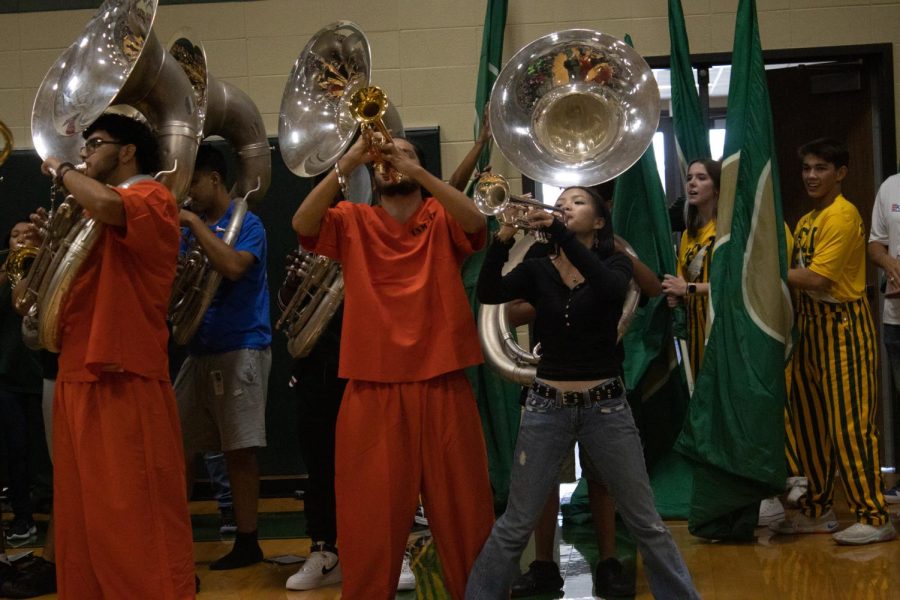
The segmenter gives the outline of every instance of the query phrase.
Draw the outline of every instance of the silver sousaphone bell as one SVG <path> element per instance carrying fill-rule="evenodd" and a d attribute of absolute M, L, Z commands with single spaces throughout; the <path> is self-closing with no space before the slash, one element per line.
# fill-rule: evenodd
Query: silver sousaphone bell
<path fill-rule="evenodd" d="M 369 117 L 370 109 L 378 108 L 377 117 L 393 135 L 403 135 L 403 127 L 396 109 L 384 99 L 371 103 L 350 101 L 357 93 L 370 87 L 371 57 L 368 41 L 359 27 L 350 21 L 337 21 L 318 31 L 306 45 L 294 65 L 283 94 L 279 124 L 279 146 L 285 165 L 299 177 L 313 177 L 332 167 L 348 148 L 360 127 L 360 121 L 354 113 L 354 106 Z M 288 257 L 288 268 L 277 300 L 283 313 L 274 326 L 286 332 L 289 353 L 297 359 L 308 355 L 342 302 L 344 286 L 340 263 L 299 248 Z M 370 204 L 372 196 L 372 182 L 366 167 L 362 166 L 350 173 L 348 200 Z"/>
<path fill-rule="evenodd" d="M 612 36 L 591 30 L 573 29 L 547 35 L 532 42 L 515 54 L 501 71 L 494 85 L 489 108 L 493 137 L 499 149 L 511 164 L 533 180 L 561 187 L 577 185 L 596 185 L 616 177 L 635 163 L 649 146 L 659 121 L 660 103 L 658 86 L 649 65 L 631 46 Z"/>
<path fill-rule="evenodd" d="M 561 187 L 597 185 L 614 178 L 632 166 L 649 147 L 659 122 L 660 102 L 658 86 L 649 65 L 631 46 L 612 36 L 592 30 L 574 29 L 550 34 L 533 41 L 517 52 L 502 69 L 492 90 L 489 111 L 492 133 L 497 147 L 511 164 L 533 180 Z M 526 385 L 534 378 L 539 355 L 520 348 L 509 327 L 505 305 L 482 305 L 479 310 L 478 327 L 486 361 L 504 377 Z M 480 208 L 486 215 L 531 208 L 534 201 L 511 196 L 506 186 L 491 179 L 491 173 L 483 181 L 481 203 L 489 207 L 490 211 Z M 619 323 L 619 339 L 624 335 L 636 309 L 640 292 L 632 280 Z M 516 225 L 521 219 L 505 214 L 506 221 Z M 632 253 L 624 240 L 618 240 Z"/>

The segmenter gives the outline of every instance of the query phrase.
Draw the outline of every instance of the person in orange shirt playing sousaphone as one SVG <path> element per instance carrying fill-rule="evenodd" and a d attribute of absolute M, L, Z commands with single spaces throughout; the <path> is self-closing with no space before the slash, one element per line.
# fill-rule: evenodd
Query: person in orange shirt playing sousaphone
<path fill-rule="evenodd" d="M 84 173 L 52 156 L 42 163 L 42 172 L 55 178 L 104 228 L 74 281 L 60 312 L 59 365 L 53 412 L 54 505 L 58 590 L 60 598 L 146 598 L 179 600 L 195 596 L 193 545 L 184 481 L 184 464 L 179 418 L 168 370 L 166 313 L 175 273 L 179 241 L 177 203 L 168 189 L 147 174 L 160 170 L 158 142 L 146 125 L 120 114 L 104 114 L 83 132 Z"/>

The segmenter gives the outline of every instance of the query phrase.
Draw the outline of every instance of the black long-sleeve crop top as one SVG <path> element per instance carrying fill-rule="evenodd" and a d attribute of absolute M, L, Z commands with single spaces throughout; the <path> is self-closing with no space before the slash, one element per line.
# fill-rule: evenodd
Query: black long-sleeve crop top
<path fill-rule="evenodd" d="M 537 369 L 537 377 L 554 380 L 591 380 L 618 376 L 621 372 L 621 354 L 616 351 L 617 328 L 632 272 L 632 263 L 626 255 L 617 252 L 605 258 L 585 246 L 559 221 L 555 221 L 545 230 L 560 247 L 585 280 L 574 288 L 569 288 L 562 280 L 550 257 L 527 259 L 503 277 L 501 271 L 513 242 L 504 243 L 495 240 L 488 249 L 478 281 L 477 292 L 479 301 L 486 304 L 498 304 L 521 298 L 532 304 L 536 310 L 534 329 L 535 337 L 540 340 L 542 357 Z"/>

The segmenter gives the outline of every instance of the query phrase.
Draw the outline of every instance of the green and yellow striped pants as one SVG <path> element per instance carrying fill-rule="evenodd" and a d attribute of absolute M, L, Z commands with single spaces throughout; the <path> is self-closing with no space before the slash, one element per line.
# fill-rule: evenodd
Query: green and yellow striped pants
<path fill-rule="evenodd" d="M 888 519 L 883 494 L 875 416 L 877 381 L 877 352 L 874 325 L 866 299 L 834 304 L 816 301 L 804 294 L 800 294 L 797 318 L 799 337 L 792 362 L 789 412 L 800 470 L 809 480 L 809 492 L 801 501 L 801 508 L 808 516 L 819 517 L 828 511 L 833 503 L 835 476 L 839 471 L 849 504 L 859 522 L 875 525 L 884 524 Z"/>

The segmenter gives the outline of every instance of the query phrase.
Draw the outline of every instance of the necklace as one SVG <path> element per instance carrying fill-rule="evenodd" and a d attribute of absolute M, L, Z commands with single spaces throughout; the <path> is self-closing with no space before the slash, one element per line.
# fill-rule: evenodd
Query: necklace
<path fill-rule="evenodd" d="M 552 259 L 552 260 L 561 278 L 565 283 L 571 281 L 573 286 L 582 282 L 583 280 L 580 273 L 569 262 L 563 263 L 559 255 L 558 255 Z"/>

